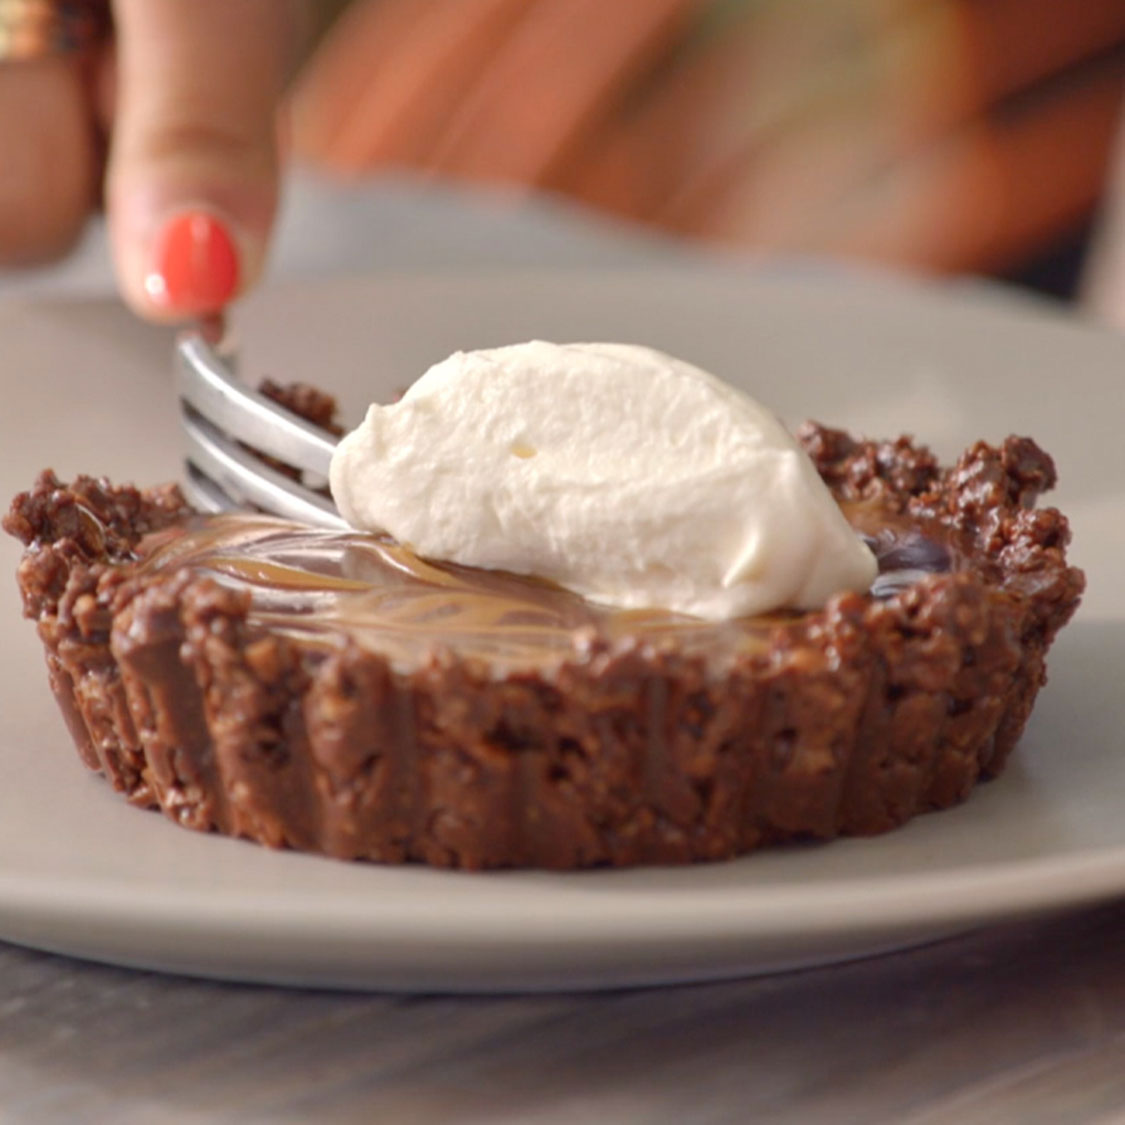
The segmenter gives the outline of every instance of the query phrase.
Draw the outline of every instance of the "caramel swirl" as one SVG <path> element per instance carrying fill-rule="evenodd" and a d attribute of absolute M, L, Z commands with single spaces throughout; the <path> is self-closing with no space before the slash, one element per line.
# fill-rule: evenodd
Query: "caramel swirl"
<path fill-rule="evenodd" d="M 142 568 L 151 572 L 186 568 L 251 594 L 250 622 L 322 647 L 335 646 L 345 636 L 390 658 L 399 667 L 416 667 L 440 648 L 506 670 L 557 664 L 577 654 L 593 635 L 614 643 L 630 638 L 652 646 L 673 645 L 680 651 L 731 655 L 763 646 L 772 630 L 800 622 L 801 614 L 785 612 L 720 623 L 704 622 L 659 610 L 625 611 L 595 605 L 570 592 L 534 578 L 427 561 L 393 540 L 360 532 L 322 530 L 272 517 L 241 514 L 197 517 L 148 537 L 141 545 Z M 885 568 L 877 583 L 894 574 L 913 577 L 919 568 L 899 565 Z M 884 550 L 872 541 L 882 559 L 901 552 L 901 537 Z M 936 567 L 932 550 L 924 570 L 946 569 L 948 563 Z"/>

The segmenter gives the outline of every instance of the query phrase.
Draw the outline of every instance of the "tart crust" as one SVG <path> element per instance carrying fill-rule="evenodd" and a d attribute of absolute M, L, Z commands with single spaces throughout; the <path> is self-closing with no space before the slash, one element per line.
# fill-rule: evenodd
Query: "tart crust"
<path fill-rule="evenodd" d="M 23 603 L 45 646 L 50 683 L 83 761 L 137 806 L 160 809 L 180 825 L 343 858 L 470 868 L 669 864 L 731 857 L 779 841 L 879 833 L 967 798 L 977 781 L 999 773 L 1020 736 L 1045 675 L 1046 649 L 1077 607 L 1084 576 L 1066 563 L 1067 520 L 1056 510 L 1033 505 L 1056 481 L 1051 459 L 1027 438 L 973 446 L 948 470 L 908 438 L 876 444 L 810 422 L 799 438 L 838 500 L 943 529 L 969 564 L 955 572 L 931 575 L 887 599 L 844 593 L 720 668 L 703 655 L 629 641 L 612 645 L 595 635 L 557 669 L 502 672 L 438 648 L 410 672 L 347 638 L 326 652 L 248 621 L 249 596 L 194 572 L 151 573 L 136 565 L 142 537 L 184 519 L 191 511 L 175 487 L 144 491 L 83 477 L 66 486 L 49 471 L 15 500 L 3 526 L 27 546 L 18 574 Z"/>

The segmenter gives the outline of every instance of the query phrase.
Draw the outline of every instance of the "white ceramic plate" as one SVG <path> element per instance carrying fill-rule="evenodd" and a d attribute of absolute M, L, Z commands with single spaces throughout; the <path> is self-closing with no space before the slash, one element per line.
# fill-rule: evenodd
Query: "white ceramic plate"
<path fill-rule="evenodd" d="M 451 350 L 529 338 L 632 340 L 661 346 L 745 384 L 792 421 L 809 415 L 878 435 L 914 431 L 948 455 L 978 437 L 1030 432 L 1056 455 L 1063 482 L 1057 500 L 1073 518 L 1076 558 L 1091 580 L 1086 604 L 1051 654 L 1051 679 L 1009 772 L 957 809 L 924 817 L 885 837 L 771 851 L 726 864 L 619 872 L 468 874 L 344 864 L 193 834 L 128 807 L 78 764 L 50 698 L 32 628 L 19 622 L 11 580 L 0 583 L 4 643 L 0 652 L 0 938 L 111 962 L 238 979 L 341 986 L 470 990 L 606 986 L 726 976 L 847 957 L 1023 914 L 1059 909 L 1125 892 L 1125 595 L 1120 587 L 1125 546 L 1125 342 L 990 290 L 945 290 L 881 281 L 711 270 L 426 278 L 341 283 L 262 294 L 240 318 L 245 370 L 312 380 L 338 389 L 353 416 L 366 401 L 404 383 Z M 108 304 L 0 304 L 4 412 L 0 422 L 0 492 L 23 488 L 43 464 L 152 482 L 177 474 L 167 335 L 142 329 Z M 0 544 L 0 572 L 15 567 L 16 548 Z"/>

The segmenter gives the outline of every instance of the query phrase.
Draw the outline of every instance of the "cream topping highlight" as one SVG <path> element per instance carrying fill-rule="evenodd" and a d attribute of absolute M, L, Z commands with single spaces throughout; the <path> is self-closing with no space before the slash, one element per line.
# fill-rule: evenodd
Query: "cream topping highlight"
<path fill-rule="evenodd" d="M 619 344 L 556 344 L 536 342 L 454 355 L 430 368 L 395 405 L 371 406 L 363 423 L 342 440 L 331 464 L 330 487 L 342 516 L 356 528 L 387 533 L 425 558 L 537 576 L 604 604 L 624 608 L 661 608 L 713 621 L 784 608 L 812 609 L 844 590 L 866 591 L 876 574 L 875 557 L 846 521 L 809 459 L 778 420 L 749 396 L 696 367 L 649 348 Z"/>

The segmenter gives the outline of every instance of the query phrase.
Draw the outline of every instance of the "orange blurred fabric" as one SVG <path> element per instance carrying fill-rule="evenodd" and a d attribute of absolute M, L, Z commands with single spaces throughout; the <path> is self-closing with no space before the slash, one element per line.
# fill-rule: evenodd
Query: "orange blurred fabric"
<path fill-rule="evenodd" d="M 562 193 L 595 207 L 690 237 L 770 250 L 828 253 L 936 271 L 1000 271 L 1020 263 L 1088 220 L 1101 198 L 1125 91 L 1125 0 L 620 0 L 356 0 L 333 27 L 299 79 L 292 102 L 294 148 L 298 157 L 340 176 L 359 177 L 396 167 L 453 179 Z"/>

